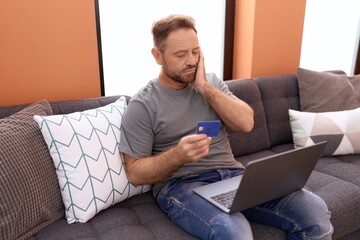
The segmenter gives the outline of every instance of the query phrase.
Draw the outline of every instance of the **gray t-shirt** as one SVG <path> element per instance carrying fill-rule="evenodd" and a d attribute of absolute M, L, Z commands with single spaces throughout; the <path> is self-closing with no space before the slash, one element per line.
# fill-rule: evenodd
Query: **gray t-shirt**
<path fill-rule="evenodd" d="M 207 120 L 220 120 L 219 116 L 196 90 L 189 85 L 185 89 L 179 90 L 175 90 L 164 87 L 158 84 L 157 80 L 153 79 L 147 85 L 131 98 L 122 119 L 122 127 L 120 145 L 120 151 L 129 155 L 137 159 L 161 153 L 175 146 L 181 138 L 187 135 L 195 134 L 197 122 Z M 223 168 L 233 169 L 236 168 L 243 168 L 243 165 L 235 160 L 230 147 L 228 135 L 222 122 L 219 136 L 213 137 L 210 147 L 208 156 L 196 162 L 183 165 L 169 178 L 179 177 L 191 174 L 197 174 Z M 228 95 L 235 97 L 229 90 L 226 84 L 214 74 L 207 74 L 207 81 Z M 166 181 L 154 185 L 154 194 L 155 196 Z"/>

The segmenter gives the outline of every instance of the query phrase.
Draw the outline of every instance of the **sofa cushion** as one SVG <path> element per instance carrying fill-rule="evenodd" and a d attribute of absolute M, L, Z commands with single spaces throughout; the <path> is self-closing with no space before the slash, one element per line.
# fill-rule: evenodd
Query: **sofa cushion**
<path fill-rule="evenodd" d="M 37 114 L 44 115 L 51 115 L 52 111 L 48 102 L 44 100 L 33 104 L 14 114 L 6 118 L 0 119 L 0 218 L 0 239 L 24 239 L 32 235 L 56 220 L 64 216 L 64 209 L 60 194 L 59 187 L 53 163 L 46 144 L 36 123 L 33 119 L 33 115 Z"/>
<path fill-rule="evenodd" d="M 134 196 L 121 202 L 116 204 L 101 212 L 91 219 L 85 224 L 67 224 L 65 219 L 58 220 L 53 224 L 49 226 L 29 240 L 70 239 L 87 239 L 91 240 L 100 239 L 105 239 L 109 240 L 113 239 L 140 240 L 161 240 L 165 239 L 180 240 L 195 240 L 196 238 L 188 234 L 172 222 L 158 206 L 151 191 L 143 194 Z"/>
<path fill-rule="evenodd" d="M 360 75 L 349 77 L 343 72 L 338 71 L 336 72 L 319 72 L 301 68 L 298 68 L 297 73 L 301 107 L 301 111 L 312 112 L 322 112 L 335 111 L 348 110 L 360 107 Z"/>
<path fill-rule="evenodd" d="M 102 210 L 133 195 L 149 190 L 150 186 L 134 186 L 128 179 L 122 157 L 118 149 L 122 116 L 127 105 L 125 97 L 122 97 L 115 102 L 105 106 L 80 112 L 69 113 L 65 115 L 39 116 L 34 117 L 40 127 L 53 159 L 57 174 L 66 211 L 66 215 L 68 223 L 81 222 L 86 222 Z"/>
<path fill-rule="evenodd" d="M 318 195 L 325 201 L 331 213 L 331 221 L 335 228 L 333 235 L 333 239 L 338 239 L 350 233 L 360 229 L 360 188 L 359 186 L 345 180 L 330 175 L 325 173 L 321 172 L 321 168 L 317 166 L 317 170 L 313 171 L 305 187 Z"/>
<path fill-rule="evenodd" d="M 267 128 L 264 111 L 259 90 L 256 84 L 253 80 L 248 80 L 244 79 L 242 80 L 234 80 L 226 81 L 230 91 L 234 94 L 239 98 L 247 103 L 251 106 L 254 111 L 254 127 L 250 133 L 243 133 L 239 132 L 235 133 L 228 129 L 229 134 L 229 138 L 233 153 L 235 157 L 256 152 L 261 150 L 266 149 L 270 146 L 268 135 Z"/>
<path fill-rule="evenodd" d="M 292 134 L 289 120 L 288 109 L 294 109 L 296 110 L 300 108 L 297 79 L 295 74 L 283 74 L 274 76 L 256 78 L 255 80 L 258 85 L 261 94 L 262 102 L 264 107 L 267 125 L 267 128 L 271 146 L 292 142 Z"/>
<path fill-rule="evenodd" d="M 294 143 L 296 147 L 302 147 L 311 145 L 317 142 L 327 141 L 326 147 L 323 153 L 323 156 L 353 154 L 360 153 L 360 141 L 359 143 L 360 135 L 360 108 L 351 110 L 331 112 L 314 113 L 312 112 L 302 112 L 289 109 L 289 114 Z"/>
<path fill-rule="evenodd" d="M 0 119 L 7 117 L 20 111 L 26 107 L 30 105 L 31 104 L 17 104 L 19 105 L 2 106 L 0 106 Z"/>
<path fill-rule="evenodd" d="M 355 155 L 343 155 L 335 156 L 321 157 L 318 161 L 315 169 L 321 172 L 352 183 L 360 187 L 360 166 L 359 161 L 360 155 L 359 154 Z"/>
<path fill-rule="evenodd" d="M 75 112 L 79 112 L 87 110 L 92 109 L 98 108 L 112 103 L 118 100 L 121 96 L 117 95 L 118 96 L 107 96 L 92 98 L 87 98 L 72 100 L 65 100 L 53 102 L 50 102 L 53 112 L 54 115 L 63 114 L 67 114 Z M 131 97 L 123 95 L 122 96 L 122 97 L 125 97 L 127 100 Z"/>

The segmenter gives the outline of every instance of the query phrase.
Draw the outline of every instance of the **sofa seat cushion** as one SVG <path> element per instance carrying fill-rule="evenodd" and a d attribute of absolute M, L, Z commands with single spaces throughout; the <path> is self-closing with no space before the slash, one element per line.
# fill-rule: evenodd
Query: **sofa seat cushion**
<path fill-rule="evenodd" d="M 143 194 L 135 196 L 113 206 L 99 213 L 85 224 L 80 223 L 68 224 L 64 218 L 49 226 L 29 240 L 43 240 L 51 239 L 55 240 L 82 239 L 104 239 L 108 240 L 117 239 L 151 240 L 154 239 L 189 240 L 196 239 L 185 232 L 171 221 L 158 206 L 150 191 Z"/>
<path fill-rule="evenodd" d="M 352 183 L 360 187 L 360 154 L 354 155 L 344 155 L 333 157 L 324 157 L 320 158 L 315 168 L 318 171 L 335 177 Z M 357 193 L 360 195 L 360 192 Z"/>
<path fill-rule="evenodd" d="M 357 185 L 347 181 L 316 170 L 312 172 L 312 173 L 306 185 L 307 188 L 322 198 L 326 203 L 331 213 L 331 221 L 335 229 L 333 235 L 333 239 L 337 239 L 357 230 L 360 229 L 360 187 Z"/>
<path fill-rule="evenodd" d="M 256 240 L 284 240 L 286 239 L 286 235 L 285 232 L 279 229 L 272 226 L 266 225 L 261 224 L 253 222 L 250 222 L 253 234 L 253 238 Z"/>
<path fill-rule="evenodd" d="M 353 232 L 351 233 L 344 236 L 345 237 L 340 238 L 340 240 L 356 240 L 360 239 L 360 230 L 359 230 L 355 232 Z"/>

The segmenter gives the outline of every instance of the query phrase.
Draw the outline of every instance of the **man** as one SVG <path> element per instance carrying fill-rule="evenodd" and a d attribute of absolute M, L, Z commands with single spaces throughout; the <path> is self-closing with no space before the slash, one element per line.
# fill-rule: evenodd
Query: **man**
<path fill-rule="evenodd" d="M 161 70 L 158 78 L 152 80 L 131 99 L 123 117 L 120 152 L 123 152 L 128 175 L 135 185 L 154 184 L 153 191 L 159 205 L 175 223 L 191 234 L 202 239 L 252 239 L 252 233 L 248 220 L 276 226 L 287 232 L 289 239 L 331 239 L 332 229 L 329 213 L 323 199 L 305 190 L 290 194 L 282 199 L 269 202 L 242 212 L 231 214 L 224 213 L 195 194 L 192 190 L 195 187 L 242 174 L 244 167 L 234 159 L 227 136 L 225 125 L 234 131 L 250 132 L 253 127 L 253 111 L 250 106 L 233 95 L 225 83 L 212 74 L 205 74 L 204 59 L 197 36 L 197 32 L 192 17 L 171 15 L 154 23 L 152 30 L 154 45 L 152 53 Z M 219 136 L 210 138 L 203 134 L 195 134 L 196 123 L 202 120 L 222 120 L 222 125 Z"/>

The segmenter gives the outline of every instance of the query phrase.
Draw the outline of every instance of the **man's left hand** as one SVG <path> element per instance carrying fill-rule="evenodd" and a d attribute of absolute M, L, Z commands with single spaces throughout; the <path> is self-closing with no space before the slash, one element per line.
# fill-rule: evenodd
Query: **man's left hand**
<path fill-rule="evenodd" d="M 199 59 L 197 67 L 197 69 L 194 82 L 191 84 L 198 92 L 202 93 L 204 89 L 204 87 L 207 82 L 205 68 L 204 61 L 204 57 L 202 52 L 200 49 Z"/>

